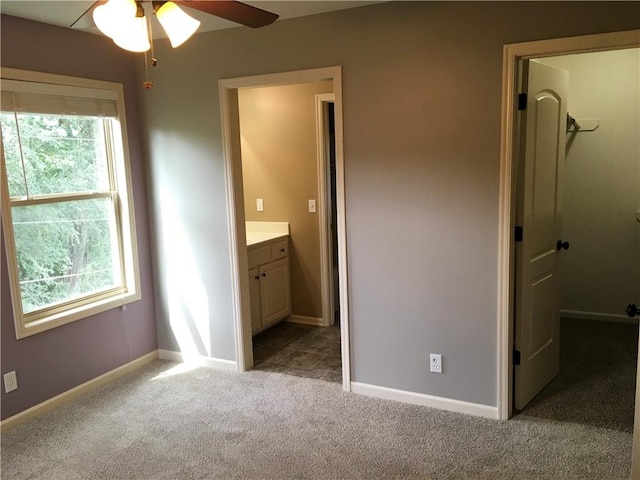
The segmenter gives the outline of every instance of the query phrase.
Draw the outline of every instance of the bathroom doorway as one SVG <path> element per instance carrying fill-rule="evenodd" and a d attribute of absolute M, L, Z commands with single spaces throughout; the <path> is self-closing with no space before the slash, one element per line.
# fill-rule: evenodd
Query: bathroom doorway
<path fill-rule="evenodd" d="M 326 191 L 335 191 L 335 196 L 321 200 L 321 188 L 316 196 L 306 194 L 298 199 L 296 207 L 307 218 L 314 216 L 330 217 L 327 207 L 330 198 L 334 198 L 337 264 L 340 272 L 336 297 L 340 299 L 339 320 L 334 327 L 321 327 L 326 311 L 324 297 L 320 300 L 322 313 L 318 315 L 318 309 L 296 313 L 295 288 L 301 287 L 295 281 L 292 269 L 292 310 L 289 319 L 298 322 L 282 324 L 289 327 L 288 336 L 295 330 L 321 328 L 335 332 L 323 341 L 333 344 L 331 350 L 334 360 L 323 359 L 325 363 L 334 365 L 337 359 L 340 363 L 341 381 L 345 390 L 349 390 L 350 382 L 348 323 L 344 185 L 344 167 L 342 146 L 341 71 L 338 66 L 320 69 L 224 80 L 220 80 L 221 103 L 225 148 L 232 250 L 231 255 L 234 274 L 236 344 L 240 371 L 246 371 L 254 366 L 254 355 L 251 319 L 250 285 L 248 271 L 246 208 L 255 208 L 256 214 L 268 211 L 270 201 L 255 194 L 248 201 L 243 182 L 243 156 L 251 148 L 260 148 L 253 144 L 248 144 L 241 131 L 241 111 L 239 98 L 245 90 L 283 86 L 307 85 L 329 81 L 333 82 L 334 131 L 335 189 L 326 184 Z M 330 230 L 325 227 L 325 234 L 315 236 L 319 241 L 325 241 L 326 249 L 320 248 L 322 268 L 331 273 L 333 266 L 326 263 L 335 255 L 327 250 L 333 243 L 327 236 Z M 297 261 L 304 274 L 305 263 L 298 256 L 296 239 L 292 239 L 289 245 L 289 254 L 293 263 Z M 262 178 L 268 178 L 272 173 L 262 170 Z M 285 218 L 278 218 L 278 223 L 292 223 Z M 294 143 L 298 141 L 297 137 L 288 139 L 286 143 Z M 301 298 L 308 301 L 310 297 L 303 291 Z M 316 133 L 314 127 L 311 135 L 315 138 Z M 308 305 L 316 306 L 313 300 Z M 316 92 L 322 94 L 332 92 Z M 283 102 L 285 108 L 288 102 Z"/>
<path fill-rule="evenodd" d="M 254 363 L 256 369 L 336 382 L 341 383 L 340 329 L 334 325 L 334 291 L 331 283 L 337 276 L 337 245 L 333 244 L 331 213 L 336 202 L 335 189 L 331 188 L 331 158 L 335 159 L 335 138 L 332 149 L 331 129 L 335 135 L 334 120 L 329 114 L 329 104 L 334 105 L 335 97 L 331 79 L 317 82 L 245 88 L 238 90 L 238 100 L 245 216 L 247 235 Z"/>

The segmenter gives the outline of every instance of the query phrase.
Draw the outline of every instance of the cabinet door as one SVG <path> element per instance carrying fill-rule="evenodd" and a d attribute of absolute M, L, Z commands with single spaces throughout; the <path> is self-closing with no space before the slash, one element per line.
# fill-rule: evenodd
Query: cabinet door
<path fill-rule="evenodd" d="M 291 314 L 290 288 L 289 265 L 289 259 L 287 258 L 260 267 L 260 282 L 261 304 L 263 320 L 262 326 L 266 326 Z"/>
<path fill-rule="evenodd" d="M 250 295 L 251 317 L 252 333 L 254 333 L 262 327 L 261 295 L 260 290 L 260 273 L 258 267 L 249 271 Z"/>

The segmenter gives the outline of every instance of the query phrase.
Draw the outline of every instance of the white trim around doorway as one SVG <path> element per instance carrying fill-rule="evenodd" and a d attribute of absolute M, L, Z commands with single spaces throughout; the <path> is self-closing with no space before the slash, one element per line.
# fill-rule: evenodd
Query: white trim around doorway
<path fill-rule="evenodd" d="M 502 110 L 499 191 L 498 274 L 497 319 L 498 323 L 497 356 L 497 371 L 498 375 L 497 396 L 498 416 L 502 421 L 512 416 L 512 391 L 513 384 L 512 367 L 514 294 L 513 289 L 515 275 L 514 262 L 513 234 L 515 223 L 515 167 L 517 107 L 516 103 L 519 81 L 519 61 L 526 59 L 640 47 L 640 30 L 627 31 L 504 45 L 503 54 Z M 634 472 L 638 472 L 640 479 L 640 432 L 637 427 L 634 432 Z M 637 385 L 637 394 L 640 399 L 640 385 Z M 636 422 L 638 422 L 638 410 L 636 410 Z M 640 368 L 638 368 L 638 378 L 640 378 Z"/>
<path fill-rule="evenodd" d="M 350 392 L 351 382 L 349 328 L 349 316 L 346 238 L 345 174 L 343 146 L 342 87 L 342 74 L 340 66 L 219 80 L 219 88 L 225 167 L 232 287 L 234 327 L 237 365 L 240 372 L 251 369 L 253 365 L 253 358 L 248 275 L 242 273 L 248 271 L 247 251 L 245 241 L 245 222 L 239 124 L 238 99 L 238 89 L 242 88 L 297 84 L 327 80 L 333 80 L 335 112 L 336 184 L 338 250 L 341 344 L 343 389 Z"/>

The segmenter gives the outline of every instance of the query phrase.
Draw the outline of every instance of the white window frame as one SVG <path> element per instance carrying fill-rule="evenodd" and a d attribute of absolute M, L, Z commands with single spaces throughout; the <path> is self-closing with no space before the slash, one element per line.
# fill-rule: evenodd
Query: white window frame
<path fill-rule="evenodd" d="M 43 93 L 54 93 L 61 90 L 76 92 L 77 96 L 93 98 L 109 98 L 115 102 L 117 113 L 110 131 L 113 137 L 112 166 L 117 191 L 116 196 L 116 221 L 119 232 L 122 266 L 122 286 L 49 307 L 27 314 L 23 314 L 11 212 L 12 202 L 9 196 L 5 161 L 2 142 L 0 142 L 1 169 L 0 176 L 0 191 L 3 233 L 6 249 L 6 256 L 17 340 L 103 312 L 141 299 L 141 294 L 134 211 L 134 201 L 130 167 L 123 85 L 118 83 L 6 68 L 2 68 L 0 90 L 5 80 L 36 83 L 41 84 Z M 83 199 L 92 197 L 91 193 L 78 196 Z"/>

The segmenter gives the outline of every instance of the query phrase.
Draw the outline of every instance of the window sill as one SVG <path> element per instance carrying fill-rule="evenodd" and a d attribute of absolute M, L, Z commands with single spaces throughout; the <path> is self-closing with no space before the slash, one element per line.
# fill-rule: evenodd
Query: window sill
<path fill-rule="evenodd" d="M 110 310 L 117 308 L 141 299 L 141 294 L 136 292 L 128 294 L 114 296 L 70 309 L 28 322 L 23 322 L 16 318 L 16 337 L 18 340 L 24 338 L 64 325 Z"/>

